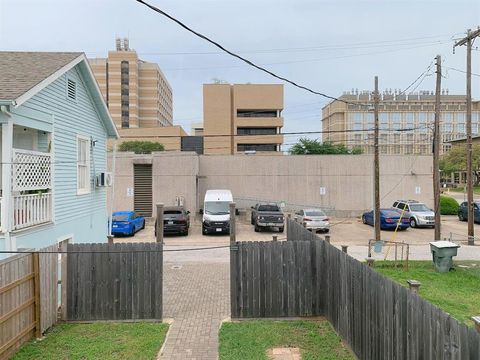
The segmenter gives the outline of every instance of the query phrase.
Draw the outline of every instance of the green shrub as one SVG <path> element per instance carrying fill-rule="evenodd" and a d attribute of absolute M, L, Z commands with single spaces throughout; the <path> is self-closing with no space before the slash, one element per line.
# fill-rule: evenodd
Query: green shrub
<path fill-rule="evenodd" d="M 456 215 L 459 207 L 458 201 L 453 198 L 448 196 L 441 196 L 440 199 L 440 211 L 441 215 Z"/>
<path fill-rule="evenodd" d="M 119 151 L 126 152 L 133 152 L 136 154 L 150 154 L 154 151 L 165 151 L 163 144 L 155 142 L 147 141 L 127 141 L 122 143 L 121 143 L 119 147 Z"/>

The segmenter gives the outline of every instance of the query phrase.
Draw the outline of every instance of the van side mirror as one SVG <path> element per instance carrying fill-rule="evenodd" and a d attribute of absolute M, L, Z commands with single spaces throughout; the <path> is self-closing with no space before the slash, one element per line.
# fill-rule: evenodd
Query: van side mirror
<path fill-rule="evenodd" d="M 199 214 L 202 215 L 203 215 L 203 209 L 199 209 Z"/>
<path fill-rule="evenodd" d="M 239 215 L 240 213 L 238 208 L 236 208 L 235 211 L 235 215 Z"/>
<path fill-rule="evenodd" d="M 187 210 L 186 213 L 187 215 L 190 214 L 190 211 Z"/>

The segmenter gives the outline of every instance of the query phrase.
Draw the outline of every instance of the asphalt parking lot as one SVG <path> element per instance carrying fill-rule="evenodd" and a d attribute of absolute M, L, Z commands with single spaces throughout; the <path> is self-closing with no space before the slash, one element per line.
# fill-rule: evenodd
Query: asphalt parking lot
<path fill-rule="evenodd" d="M 334 218 L 331 221 L 331 229 L 329 234 L 333 244 L 358 245 L 368 245 L 368 240 L 373 237 L 373 227 L 368 225 L 363 224 L 359 218 L 340 219 Z M 190 231 L 188 236 L 183 236 L 169 235 L 164 237 L 165 244 L 169 246 L 213 246 L 228 245 L 229 241 L 229 235 L 203 235 L 201 232 L 201 224 L 199 220 L 194 220 L 191 225 Z M 396 235 L 391 231 L 382 231 L 382 239 L 389 240 L 403 241 L 413 245 L 426 245 L 433 240 L 434 230 L 431 228 L 410 228 L 403 231 L 398 231 Z M 278 236 L 278 240 L 282 240 L 286 238 L 286 232 L 280 233 L 273 231 L 254 232 L 253 226 L 248 223 L 237 218 L 237 241 L 270 241 L 274 235 Z M 456 216 L 442 216 L 442 238 L 450 239 L 461 243 L 467 241 L 467 222 L 460 222 Z M 153 226 L 147 225 L 145 229 L 139 232 L 133 237 L 116 237 L 114 242 L 151 242 L 155 241 Z M 480 235 L 480 225 L 475 225 L 475 233 Z"/>

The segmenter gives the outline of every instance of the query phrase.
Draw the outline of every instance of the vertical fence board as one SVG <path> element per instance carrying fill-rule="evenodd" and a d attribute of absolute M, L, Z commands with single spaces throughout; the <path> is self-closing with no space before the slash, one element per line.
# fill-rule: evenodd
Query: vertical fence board
<path fill-rule="evenodd" d="M 152 244 L 136 243 L 134 244 L 68 244 L 67 278 L 67 319 L 80 321 L 101 320 L 162 319 L 162 294 L 163 248 L 162 244 Z"/>

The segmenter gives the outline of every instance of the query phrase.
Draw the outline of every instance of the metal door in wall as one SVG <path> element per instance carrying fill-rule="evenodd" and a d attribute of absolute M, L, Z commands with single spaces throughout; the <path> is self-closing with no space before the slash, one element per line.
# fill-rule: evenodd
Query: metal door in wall
<path fill-rule="evenodd" d="M 152 165 L 138 164 L 134 164 L 134 210 L 138 213 L 147 217 L 152 217 Z"/>

